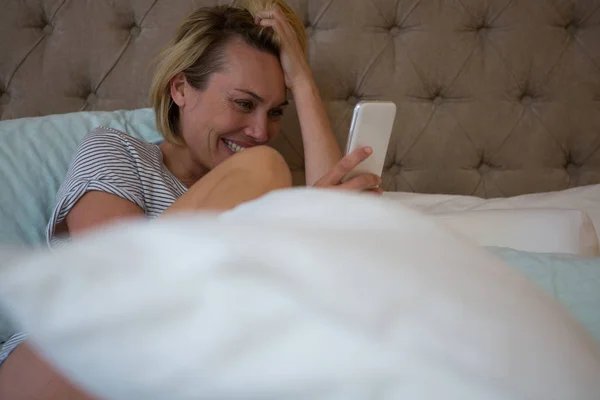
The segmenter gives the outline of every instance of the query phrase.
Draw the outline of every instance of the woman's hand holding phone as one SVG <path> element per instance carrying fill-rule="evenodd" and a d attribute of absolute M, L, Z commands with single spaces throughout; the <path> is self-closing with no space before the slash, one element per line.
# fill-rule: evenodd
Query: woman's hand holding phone
<path fill-rule="evenodd" d="M 358 148 L 343 157 L 333 169 L 314 184 L 315 187 L 327 187 L 347 190 L 364 191 L 369 191 L 379 194 L 383 193 L 382 189 L 378 187 L 381 183 L 381 179 L 378 175 L 368 173 L 358 175 L 342 183 L 342 180 L 359 164 L 372 155 L 373 149 L 367 146 Z"/>

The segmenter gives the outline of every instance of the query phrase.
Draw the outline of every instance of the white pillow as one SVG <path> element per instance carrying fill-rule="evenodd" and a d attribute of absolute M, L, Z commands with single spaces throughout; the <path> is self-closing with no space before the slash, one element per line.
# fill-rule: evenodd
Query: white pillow
<path fill-rule="evenodd" d="M 191 399 L 363 399 L 376 397 L 394 399 L 529 400 L 598 399 L 600 394 L 600 350 L 586 332 L 560 306 L 494 256 L 450 233 L 431 219 L 376 197 L 321 190 L 296 189 L 278 192 L 219 216 L 191 215 L 117 225 L 53 253 L 43 252 L 4 268 L 0 273 L 0 299 L 31 335 L 43 354 L 70 378 L 102 399 L 186 400 Z"/>
<path fill-rule="evenodd" d="M 463 234 L 483 246 L 494 246 L 511 248 L 523 251 L 542 253 L 563 253 L 576 255 L 582 257 L 596 257 L 600 255 L 598 237 L 593 223 L 586 213 L 578 210 L 544 209 L 508 209 L 504 210 L 482 210 L 437 214 L 433 216 L 455 231 Z"/>
<path fill-rule="evenodd" d="M 577 187 L 566 190 L 551 192 L 530 194 L 504 198 L 483 199 L 478 197 L 470 196 L 426 194 L 387 192 L 383 195 L 389 199 L 395 200 L 405 205 L 409 206 L 427 214 L 436 214 L 463 211 L 502 209 L 530 209 L 534 208 L 555 209 L 574 209 L 583 211 L 590 217 L 595 226 L 596 231 L 600 236 L 600 184 Z"/>

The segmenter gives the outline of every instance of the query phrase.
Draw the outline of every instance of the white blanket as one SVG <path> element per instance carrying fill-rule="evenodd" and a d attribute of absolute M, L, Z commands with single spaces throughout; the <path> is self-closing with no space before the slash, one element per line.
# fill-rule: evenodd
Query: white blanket
<path fill-rule="evenodd" d="M 222 215 L 192 215 L 151 222 L 126 223 L 92 235 L 69 248 L 52 253 L 42 252 L 4 267 L 0 273 L 0 300 L 32 335 L 41 352 L 74 381 L 104 399 L 346 399 L 529 399 L 600 399 L 600 351 L 586 332 L 558 305 L 525 279 L 494 257 L 438 226 L 437 222 L 384 199 L 322 190 L 295 189 L 278 192 Z"/>

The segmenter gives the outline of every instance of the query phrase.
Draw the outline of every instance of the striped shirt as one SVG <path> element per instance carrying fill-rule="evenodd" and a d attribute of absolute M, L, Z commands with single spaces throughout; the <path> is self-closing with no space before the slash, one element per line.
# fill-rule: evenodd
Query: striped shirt
<path fill-rule="evenodd" d="M 57 194 L 56 204 L 47 227 L 47 242 L 50 247 L 62 246 L 70 241 L 70 237 L 55 234 L 57 226 L 63 222 L 72 208 L 88 191 L 99 191 L 109 193 L 132 202 L 142 209 L 146 216 L 152 218 L 158 216 L 188 190 L 164 165 L 161 151 L 157 145 L 144 142 L 125 133 L 111 128 L 99 127 L 84 137 L 72 160 L 64 181 Z M 27 335 L 23 333 L 16 333 L 4 343 L 0 343 L 0 364 L 4 361 L 10 352 L 26 339 Z"/>
<path fill-rule="evenodd" d="M 116 195 L 133 203 L 142 209 L 147 217 L 157 217 L 186 192 L 186 188 L 164 165 L 161 151 L 157 145 L 145 142 L 114 129 L 102 127 L 96 129 L 86 136 L 75 154 L 65 179 L 57 194 L 57 202 L 47 227 L 47 240 L 50 247 L 66 243 L 70 238 L 55 235 L 56 227 L 63 222 L 77 201 L 89 191 L 99 191 Z"/>

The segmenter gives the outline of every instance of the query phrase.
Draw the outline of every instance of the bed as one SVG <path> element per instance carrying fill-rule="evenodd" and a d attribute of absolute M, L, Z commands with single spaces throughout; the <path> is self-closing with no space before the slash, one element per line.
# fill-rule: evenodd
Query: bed
<path fill-rule="evenodd" d="M 443 194 L 494 198 L 563 190 L 600 183 L 600 57 L 598 46 L 598 1 L 544 1 L 533 3 L 522 1 L 392 1 L 382 0 L 347 2 L 325 0 L 291 2 L 305 22 L 310 38 L 310 62 L 340 145 L 344 148 L 353 107 L 359 100 L 382 99 L 394 101 L 399 108 L 384 169 L 383 186 L 387 192 Z M 193 0 L 180 0 L 175 7 L 167 1 L 103 1 L 87 2 L 48 0 L 4 2 L 0 32 L 0 121 L 67 113 L 142 109 L 148 105 L 147 91 L 153 71 L 151 62 L 185 14 L 197 6 L 216 3 Z M 59 165 L 50 187 L 45 192 L 40 217 L 46 215 L 63 170 L 80 132 L 65 134 L 66 125 L 47 127 L 32 126 L 18 131 L 22 143 L 39 140 L 55 154 L 59 151 L 50 139 L 41 138 L 46 130 L 60 136 L 67 149 L 49 161 Z M 297 121 L 292 110 L 284 121 L 283 133 L 274 145 L 286 157 L 298 185 L 303 183 L 303 150 Z M 46 148 L 28 152 L 26 161 L 37 161 Z M 13 141 L 14 124 L 3 131 L 3 142 Z M 9 146 L 3 146 L 2 159 L 16 158 Z M 150 127 L 140 134 L 146 138 L 153 136 Z M 30 236 L 23 240 L 30 244 L 41 238 Z"/>
<path fill-rule="evenodd" d="M 363 100 L 379 99 L 395 101 L 398 111 L 383 173 L 384 200 L 419 212 L 469 242 L 484 247 L 550 292 L 600 339 L 600 300 L 599 243 L 600 219 L 600 0 L 449 0 L 289 0 L 303 19 L 310 38 L 309 60 L 339 143 L 344 148 L 354 105 Z M 108 125 L 150 141 L 158 139 L 147 97 L 154 57 L 170 37 L 178 22 L 197 6 L 227 3 L 207 0 L 93 0 L 4 1 L 0 3 L 0 245 L 36 247 L 43 245 L 44 229 L 71 155 L 82 136 L 95 126 Z M 297 187 L 304 183 L 302 142 L 292 103 L 274 146 L 287 158 Z M 79 377 L 86 386 L 103 391 L 87 376 Z M 203 395 L 232 393 L 214 388 Z M 586 298 L 574 297 L 572 293 L 584 293 Z"/>

